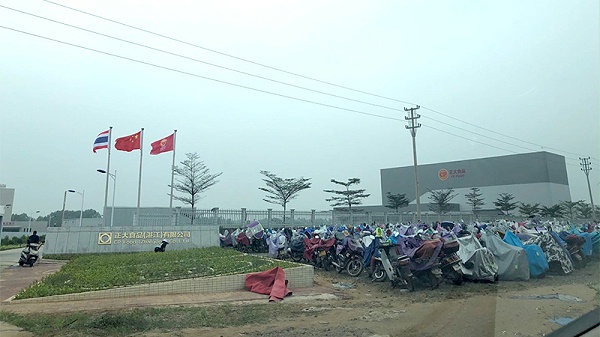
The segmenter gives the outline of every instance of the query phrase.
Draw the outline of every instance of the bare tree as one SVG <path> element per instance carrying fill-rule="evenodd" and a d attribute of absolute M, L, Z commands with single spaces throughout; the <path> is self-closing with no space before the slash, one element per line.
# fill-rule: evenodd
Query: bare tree
<path fill-rule="evenodd" d="M 259 187 L 259 190 L 267 192 L 267 196 L 263 200 L 269 203 L 282 205 L 284 214 L 283 217 L 283 223 L 285 224 L 286 217 L 285 216 L 287 203 L 291 200 L 295 199 L 300 191 L 311 187 L 310 178 L 306 178 L 302 177 L 298 178 L 281 178 L 268 171 L 260 171 L 260 173 L 266 177 L 262 179 L 266 183 L 267 187 Z"/>
<path fill-rule="evenodd" d="M 172 186 L 177 191 L 184 194 L 183 196 L 177 196 L 173 195 L 173 198 L 191 206 L 192 212 L 191 222 L 193 225 L 195 210 L 195 208 L 200 198 L 200 194 L 204 192 L 219 181 L 216 179 L 223 173 L 211 174 L 209 170 L 202 161 L 197 153 L 186 153 L 187 160 L 180 162 L 181 166 L 175 166 L 174 171 L 177 178 L 177 183 Z"/>
<path fill-rule="evenodd" d="M 356 185 L 360 184 L 360 179 L 356 178 L 350 178 L 347 182 L 343 182 L 332 179 L 331 180 L 332 183 L 344 186 L 346 188 L 342 190 L 324 190 L 324 192 L 331 193 L 335 195 L 330 198 L 326 199 L 326 201 L 331 202 L 331 207 L 342 206 L 347 206 L 347 209 L 350 214 L 351 223 L 352 221 L 352 206 L 362 204 L 362 199 L 371 195 L 369 194 L 365 194 L 365 189 L 350 190 L 351 185 Z"/>

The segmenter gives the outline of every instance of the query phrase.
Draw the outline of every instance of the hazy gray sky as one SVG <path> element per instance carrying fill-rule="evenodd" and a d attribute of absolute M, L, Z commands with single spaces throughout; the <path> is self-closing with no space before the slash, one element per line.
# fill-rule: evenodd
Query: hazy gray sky
<path fill-rule="evenodd" d="M 128 135 L 145 128 L 141 206 L 169 206 L 171 152 L 150 157 L 150 143 L 177 131 L 176 161 L 185 160 L 185 152 L 198 152 L 212 172 L 223 172 L 219 182 L 204 195 L 199 207 L 266 209 L 274 206 L 262 201 L 260 169 L 285 177 L 311 177 L 313 185 L 288 206 L 301 210 L 329 210 L 323 190 L 335 187 L 328 180 L 358 177 L 370 196 L 364 204 L 381 204 L 380 168 L 412 165 L 411 139 L 404 122 L 406 101 L 434 110 L 420 109 L 422 127 L 417 136 L 418 157 L 421 164 L 545 150 L 566 156 L 572 198 L 589 200 L 585 176 L 580 170 L 578 156 L 593 156 L 591 180 L 594 195 L 598 196 L 599 118 L 599 14 L 598 1 L 409 1 L 77 1 L 55 0 L 61 4 L 227 54 L 306 76 L 390 98 L 397 101 L 351 91 L 287 74 L 111 23 L 44 1 L 0 0 L 0 26 L 11 28 L 197 75 L 193 76 L 154 67 L 0 28 L 0 182 L 16 189 L 13 213 L 40 211 L 42 215 L 61 208 L 65 189 L 85 190 L 85 207 L 102 211 L 106 179 L 95 170 L 106 166 L 106 149 L 94 154 L 91 146 L 97 134 L 113 126 L 113 138 Z M 112 150 L 111 170 L 118 169 L 116 206 L 136 206 L 140 151 L 128 153 Z M 288 83 L 382 106 L 377 107 L 266 81 L 93 34 L 10 10 L 5 6 L 185 56 Z M 285 98 L 204 79 L 199 75 L 305 100 L 392 118 L 388 119 Z M 66 209 L 80 209 L 81 198 L 69 193 Z"/>

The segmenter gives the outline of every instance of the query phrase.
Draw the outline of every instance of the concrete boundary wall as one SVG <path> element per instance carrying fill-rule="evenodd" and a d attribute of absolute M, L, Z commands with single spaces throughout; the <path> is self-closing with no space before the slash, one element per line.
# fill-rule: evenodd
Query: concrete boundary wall
<path fill-rule="evenodd" d="M 199 293 L 215 293 L 232 291 L 245 289 L 245 280 L 246 274 L 237 274 L 233 275 L 188 279 L 165 282 L 131 286 L 88 292 L 60 295 L 18 300 L 11 300 L 17 303 L 35 303 L 71 301 L 144 296 Z M 314 285 L 314 267 L 307 265 L 300 265 L 296 267 L 285 269 L 285 274 L 289 289 L 311 287 Z"/>
<path fill-rule="evenodd" d="M 155 247 L 159 245 L 164 238 L 169 242 L 166 250 L 177 250 L 215 246 L 219 246 L 219 227 L 212 225 L 203 225 L 201 226 L 144 226 L 134 227 L 130 226 L 114 227 L 48 227 L 43 252 L 47 254 L 96 253 L 130 252 L 153 251 Z"/>

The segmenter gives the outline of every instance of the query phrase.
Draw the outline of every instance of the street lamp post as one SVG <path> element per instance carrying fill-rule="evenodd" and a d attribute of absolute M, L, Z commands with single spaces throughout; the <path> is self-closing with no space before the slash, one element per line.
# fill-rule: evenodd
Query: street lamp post
<path fill-rule="evenodd" d="M 117 170 L 115 169 L 113 174 L 110 173 L 105 170 L 101 169 L 97 169 L 97 172 L 104 174 L 106 174 L 112 178 L 113 180 L 113 189 L 112 194 L 113 192 L 112 199 L 111 216 L 110 227 L 113 227 L 114 219 L 114 214 L 115 198 L 117 174 Z"/>
<path fill-rule="evenodd" d="M 64 193 L 63 202 L 62 215 L 61 220 L 60 227 L 63 227 L 64 222 L 65 212 L 66 200 L 67 192 L 65 189 Z"/>
<path fill-rule="evenodd" d="M 32 232 L 31 231 L 31 220 L 32 220 L 31 216 L 28 215 L 29 219 L 28 228 L 28 233 Z M 35 214 L 40 213 L 40 211 L 38 210 L 33 213 Z"/>
<path fill-rule="evenodd" d="M 79 192 L 75 190 L 71 189 L 69 189 L 68 192 L 72 193 L 76 193 L 81 195 L 82 198 L 81 203 L 80 217 L 79 226 L 80 228 L 82 225 L 82 215 L 84 204 L 84 202 L 85 190 L 82 190 L 82 192 Z"/>

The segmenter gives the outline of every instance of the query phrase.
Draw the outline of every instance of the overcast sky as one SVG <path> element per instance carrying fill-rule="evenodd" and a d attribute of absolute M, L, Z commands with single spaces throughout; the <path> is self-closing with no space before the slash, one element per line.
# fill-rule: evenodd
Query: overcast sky
<path fill-rule="evenodd" d="M 423 164 L 545 150 L 566 156 L 572 200 L 589 200 L 585 176 L 580 169 L 578 156 L 592 156 L 590 179 L 594 195 L 598 197 L 599 117 L 599 14 L 598 1 L 285 1 L 55 1 L 60 4 L 187 42 L 183 44 L 94 17 L 44 1 L 0 0 L 0 103 L 0 183 L 16 189 L 13 213 L 40 211 L 42 216 L 61 208 L 65 189 L 85 190 L 85 208 L 103 209 L 106 178 L 95 170 L 106 167 L 107 151 L 91 152 L 95 135 L 113 126 L 113 139 L 144 129 L 142 193 L 141 206 L 169 206 L 171 152 L 150 157 L 150 143 L 177 131 L 176 162 L 184 161 L 186 152 L 197 152 L 213 173 L 223 172 L 219 182 L 204 194 L 199 207 L 229 209 L 279 209 L 263 201 L 261 170 L 268 170 L 282 177 L 311 177 L 313 185 L 287 207 L 302 210 L 330 210 L 323 189 L 335 188 L 330 179 L 345 180 L 356 176 L 370 195 L 363 204 L 381 205 L 380 169 L 412 165 L 411 137 L 405 126 L 403 108 L 420 103 L 421 125 L 417 135 L 418 160 Z M 128 153 L 112 150 L 110 171 L 117 170 L 116 206 L 136 206 L 140 151 Z M 4 8 L 8 7 L 187 57 L 182 58 L 101 36 Z M 14 29 L 164 67 L 159 68 L 5 29 Z M 313 90 L 299 89 L 197 62 L 207 62 Z M 67 209 L 80 209 L 80 195 L 68 194 Z M 360 93 L 305 78 L 312 78 L 372 94 Z M 304 78 L 261 66 L 256 63 L 298 74 Z M 315 90 L 354 100 L 324 95 Z M 270 92 L 275 95 L 238 86 Z"/>

